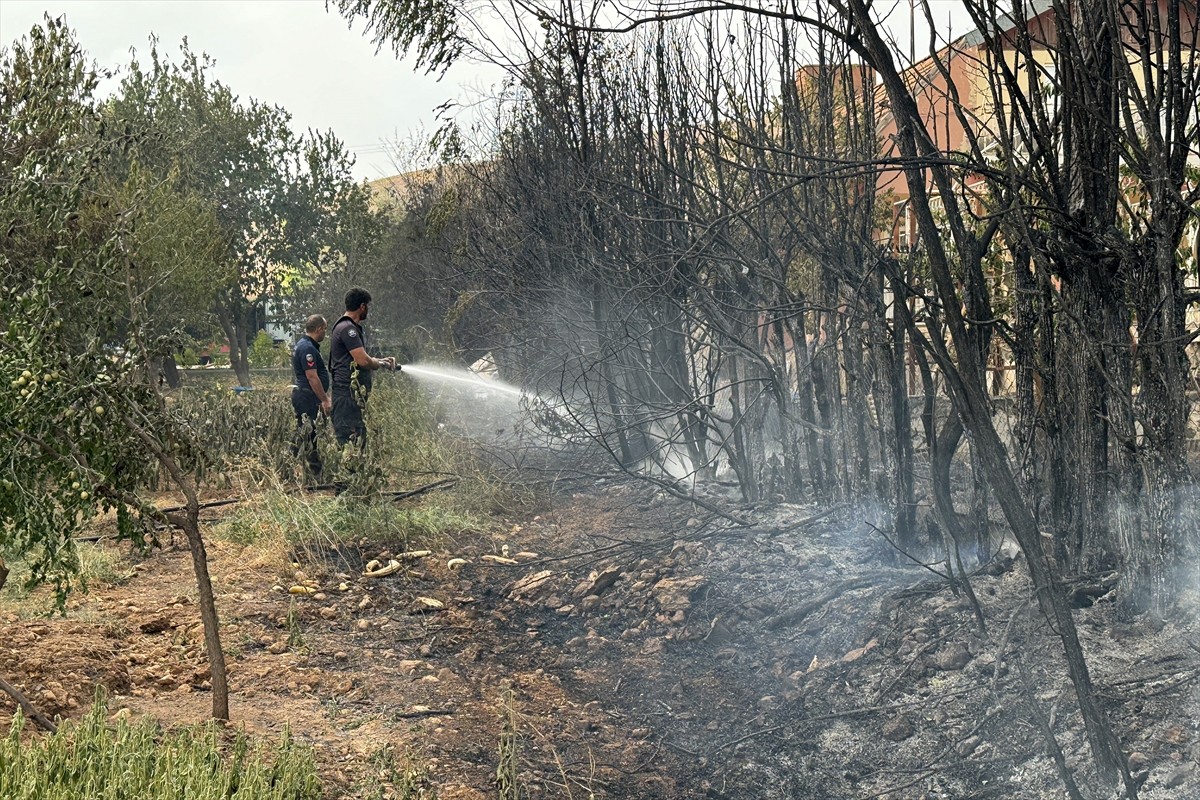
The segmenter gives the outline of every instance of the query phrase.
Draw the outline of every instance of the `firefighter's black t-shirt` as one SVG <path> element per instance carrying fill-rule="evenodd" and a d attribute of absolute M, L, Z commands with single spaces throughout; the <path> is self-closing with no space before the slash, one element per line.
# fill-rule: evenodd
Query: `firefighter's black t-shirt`
<path fill-rule="evenodd" d="M 343 316 L 335 323 L 331 332 L 330 367 L 334 389 L 348 390 L 351 386 L 352 378 L 356 373 L 358 383 L 365 391 L 371 388 L 372 371 L 358 368 L 350 354 L 352 350 L 366 347 L 365 334 L 362 327 L 347 316 Z"/>
<path fill-rule="evenodd" d="M 292 365 L 294 373 L 294 384 L 298 390 L 315 396 L 306 376 L 306 371 L 310 369 L 316 370 L 320 383 L 327 392 L 330 387 L 330 376 L 320 352 L 318 344 L 309 336 L 305 334 L 297 343 L 294 350 L 292 361 Z"/>

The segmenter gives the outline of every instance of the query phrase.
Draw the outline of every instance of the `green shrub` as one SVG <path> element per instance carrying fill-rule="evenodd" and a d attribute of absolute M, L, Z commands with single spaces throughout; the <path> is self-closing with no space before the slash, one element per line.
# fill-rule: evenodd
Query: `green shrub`
<path fill-rule="evenodd" d="M 167 733 L 149 719 L 134 723 L 118 718 L 112 726 L 107 722 L 107 705 L 99 695 L 93 708 L 79 723 L 64 723 L 54 735 L 34 739 L 23 735 L 24 718 L 17 714 L 8 737 L 0 741 L 0 796 L 8 800 L 115 800 L 134 797 L 140 800 L 316 800 L 322 796 L 311 750 L 296 743 L 286 729 L 277 745 L 269 748 L 251 743 L 242 731 L 226 746 L 214 723 Z"/>
<path fill-rule="evenodd" d="M 286 366 L 290 360 L 287 348 L 276 345 L 272 337 L 265 330 L 260 330 L 251 343 L 247 356 L 250 366 L 259 368 L 277 366 Z"/>

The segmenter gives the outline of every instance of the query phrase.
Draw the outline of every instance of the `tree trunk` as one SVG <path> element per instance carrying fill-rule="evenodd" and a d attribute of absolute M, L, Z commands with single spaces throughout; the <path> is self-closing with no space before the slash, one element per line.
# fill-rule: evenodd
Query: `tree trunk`
<path fill-rule="evenodd" d="M 1168 218 L 1146 257 L 1134 266 L 1138 331 L 1137 362 L 1138 387 L 1137 408 L 1145 438 L 1136 458 L 1142 481 L 1137 500 L 1137 516 L 1123 533 L 1121 584 L 1122 607 L 1127 615 L 1146 609 L 1162 617 L 1178 591 L 1172 566 L 1191 555 L 1197 535 L 1194 522 L 1186 523 L 1181 494 L 1187 477 L 1186 439 L 1189 404 L 1186 391 L 1191 367 L 1187 354 L 1182 275 L 1176 265 L 1174 247 L 1181 226 Z"/>
<path fill-rule="evenodd" d="M 252 386 L 248 357 L 249 347 L 248 329 L 249 325 L 244 312 L 244 300 L 239 296 L 235 296 L 218 303 L 216 316 L 226 337 L 230 352 L 230 363 L 240 386 Z"/>
<path fill-rule="evenodd" d="M 206 550 L 198 523 L 199 507 L 195 494 L 191 491 L 188 495 L 187 509 L 181 521 L 188 543 L 197 584 L 199 604 L 204 631 L 206 653 L 210 667 L 213 697 L 212 714 L 214 719 L 228 721 L 230 717 L 226 666 L 220 636 L 219 620 L 208 565 Z"/>
<path fill-rule="evenodd" d="M 176 361 L 173 355 L 169 354 L 163 358 L 161 367 L 163 375 L 168 386 L 172 389 L 178 389 L 182 384 L 182 377 Z"/>

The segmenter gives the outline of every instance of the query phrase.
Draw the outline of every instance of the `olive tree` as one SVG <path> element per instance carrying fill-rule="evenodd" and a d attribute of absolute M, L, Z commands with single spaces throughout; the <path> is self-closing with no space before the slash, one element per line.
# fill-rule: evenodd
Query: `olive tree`
<path fill-rule="evenodd" d="M 156 276 L 216 247 L 198 237 L 216 236 L 215 222 L 202 204 L 164 194 L 166 187 L 135 176 L 119 184 L 105 170 L 112 145 L 94 94 L 99 77 L 64 22 L 49 20 L 0 54 L 0 269 L 0 394 L 7 410 L 0 420 L 0 476 L 0 551 L 29 561 L 33 581 L 54 584 L 61 603 L 75 582 L 79 564 L 74 535 L 105 511 L 114 511 L 123 536 L 139 535 L 145 522 L 160 521 L 183 529 L 192 555 L 212 677 L 214 717 L 228 719 L 227 683 L 205 547 L 198 525 L 199 506 L 196 476 L 204 461 L 190 429 L 173 414 L 158 387 L 155 360 L 172 345 L 150 322 L 147 306 Z M 161 512 L 145 501 L 140 491 L 160 472 L 186 499 L 181 512 Z"/>
<path fill-rule="evenodd" d="M 213 60 L 190 50 L 185 40 L 176 61 L 166 59 L 153 42 L 146 65 L 134 57 L 107 112 L 120 153 L 114 160 L 118 170 L 140 165 L 161 179 L 171 178 L 182 191 L 208 203 L 221 230 L 225 261 L 234 268 L 235 280 L 210 282 L 205 295 L 229 343 L 232 365 L 241 384 L 250 385 L 249 350 L 256 320 L 268 302 L 281 300 L 286 282 L 300 276 L 322 273 L 328 266 L 350 260 L 363 245 L 360 228 L 345 223 L 365 206 L 365 189 L 350 176 L 351 158 L 333 132 L 294 133 L 287 110 L 252 98 L 243 100 L 228 86 L 212 77 Z"/>

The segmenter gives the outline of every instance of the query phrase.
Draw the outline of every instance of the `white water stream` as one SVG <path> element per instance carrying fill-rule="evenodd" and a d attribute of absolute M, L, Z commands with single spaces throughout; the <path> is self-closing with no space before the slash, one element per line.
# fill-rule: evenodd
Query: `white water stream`
<path fill-rule="evenodd" d="M 493 391 L 520 397 L 524 396 L 525 392 L 519 388 L 498 380 L 486 379 L 475 373 L 465 369 L 458 369 L 405 364 L 401 370 L 404 374 L 408 374 L 420 379 L 456 382 L 472 385 L 481 390 L 488 391 Z"/>

